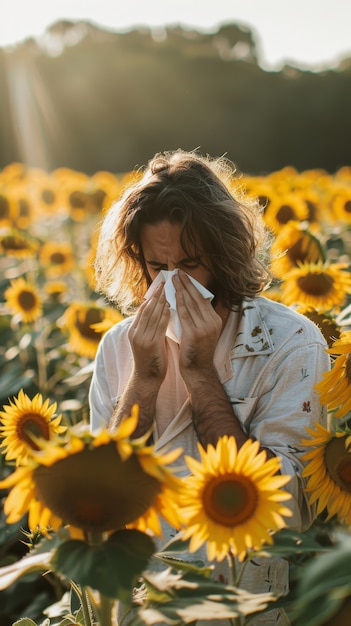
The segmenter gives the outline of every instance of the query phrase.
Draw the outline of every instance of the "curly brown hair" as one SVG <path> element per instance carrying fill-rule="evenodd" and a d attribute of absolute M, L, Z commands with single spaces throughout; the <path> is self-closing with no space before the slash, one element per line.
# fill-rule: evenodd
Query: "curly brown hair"
<path fill-rule="evenodd" d="M 149 162 L 141 178 L 127 188 L 119 201 L 110 208 L 101 225 L 95 262 L 97 290 L 117 305 L 124 314 L 132 313 L 142 300 L 151 280 L 146 269 L 140 238 L 143 225 L 156 223 L 167 220 L 181 225 L 181 241 L 184 251 L 188 254 L 187 246 L 198 251 L 200 245 L 205 254 L 206 266 L 212 274 L 217 296 L 225 306 L 231 309 L 241 304 L 244 298 L 252 298 L 259 294 L 270 279 L 270 273 L 263 260 L 267 258 L 268 240 L 258 201 L 248 197 L 237 198 L 231 189 L 235 170 L 233 164 L 223 157 L 215 159 L 193 152 L 179 151 L 157 153 Z"/>

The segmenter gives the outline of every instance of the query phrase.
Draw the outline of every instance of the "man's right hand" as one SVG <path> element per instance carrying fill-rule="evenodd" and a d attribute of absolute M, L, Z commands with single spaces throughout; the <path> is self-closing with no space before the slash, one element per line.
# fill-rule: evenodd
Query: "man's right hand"
<path fill-rule="evenodd" d="M 143 302 L 140 306 L 134 320 L 129 329 L 128 336 L 133 354 L 134 360 L 134 374 L 141 380 L 146 381 L 150 379 L 157 380 L 161 383 L 166 375 L 167 367 L 167 357 L 165 341 L 165 335 L 169 320 L 170 312 L 168 303 L 165 296 L 164 283 L 160 283 L 149 299 Z"/>

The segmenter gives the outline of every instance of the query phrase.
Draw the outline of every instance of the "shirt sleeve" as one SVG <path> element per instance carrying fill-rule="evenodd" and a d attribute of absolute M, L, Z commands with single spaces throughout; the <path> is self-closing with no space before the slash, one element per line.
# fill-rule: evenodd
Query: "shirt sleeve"
<path fill-rule="evenodd" d="M 316 422 L 326 424 L 326 408 L 321 406 L 318 395 L 314 388 L 316 383 L 321 379 L 323 373 L 330 370 L 330 359 L 321 341 L 293 348 L 283 355 L 276 355 L 264 377 L 260 377 L 264 382 L 253 400 L 254 408 L 246 425 L 247 435 L 260 441 L 261 445 L 271 450 L 281 461 L 281 473 L 291 475 L 291 479 L 284 489 L 291 493 L 293 499 L 286 504 L 293 510 L 293 517 L 288 522 L 290 527 L 302 530 L 309 528 L 315 515 L 315 509 L 309 505 L 307 495 L 304 490 L 305 480 L 302 476 L 304 462 L 301 457 L 308 450 L 302 445 L 301 440 L 309 437 L 305 427 L 313 428 Z"/>
<path fill-rule="evenodd" d="M 102 428 L 107 428 L 114 409 L 114 404 L 112 400 L 108 381 L 109 378 L 105 361 L 106 356 L 103 342 L 101 342 L 97 353 L 95 362 L 94 369 L 89 391 L 90 421 L 90 428 L 93 433 Z"/>

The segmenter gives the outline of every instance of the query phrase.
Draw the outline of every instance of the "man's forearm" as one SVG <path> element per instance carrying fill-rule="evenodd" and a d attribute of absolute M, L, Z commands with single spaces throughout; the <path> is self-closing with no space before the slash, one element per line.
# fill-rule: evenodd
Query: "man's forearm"
<path fill-rule="evenodd" d="M 225 435 L 234 437 L 239 449 L 249 437 L 245 433 L 232 405 L 215 371 L 206 376 L 199 375 L 189 375 L 187 378 L 187 385 L 193 412 L 193 423 L 201 445 L 206 449 L 209 444 L 216 446 L 219 438 Z M 275 456 L 270 450 L 263 448 L 266 452 L 268 458 Z"/>
<path fill-rule="evenodd" d="M 187 376 L 186 382 L 190 397 L 193 413 L 193 418 L 194 426 L 201 444 L 204 448 L 209 444 L 216 445 L 219 437 L 225 435 L 234 436 L 239 447 L 246 441 L 247 437 L 233 411 L 231 404 L 225 391 L 219 380 L 215 371 L 203 375 L 202 373 L 194 373 Z"/>
<path fill-rule="evenodd" d="M 160 383 L 154 379 L 148 380 L 141 380 L 138 376 L 133 374 L 130 379 L 126 388 L 119 400 L 110 420 L 109 429 L 114 430 L 123 418 L 130 415 L 132 407 L 136 403 L 139 407 L 139 419 L 136 429 L 132 435 L 134 439 L 142 436 L 150 430 L 154 421 L 156 402 L 158 391 L 159 391 Z"/>

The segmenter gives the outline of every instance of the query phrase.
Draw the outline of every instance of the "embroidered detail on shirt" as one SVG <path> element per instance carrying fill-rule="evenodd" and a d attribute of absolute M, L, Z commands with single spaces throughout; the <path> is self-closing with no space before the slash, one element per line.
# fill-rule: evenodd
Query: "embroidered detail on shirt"
<path fill-rule="evenodd" d="M 303 411 L 308 413 L 311 412 L 311 406 L 310 401 L 305 401 L 307 402 L 303 402 L 302 408 L 302 412 Z"/>
<path fill-rule="evenodd" d="M 302 381 L 310 375 L 307 373 L 307 369 L 306 368 L 302 368 L 301 371 L 301 381 Z"/>
<path fill-rule="evenodd" d="M 298 447 L 295 444 L 294 446 L 290 444 L 288 445 L 288 449 L 292 454 L 296 454 L 301 453 L 304 451 L 303 449 Z M 297 468 L 296 468 L 297 470 L 299 469 Z"/>
<path fill-rule="evenodd" d="M 245 348 L 248 352 L 263 351 L 269 349 L 269 342 L 264 340 L 264 338 L 265 337 L 259 336 L 263 334 L 263 329 L 259 326 L 255 326 L 251 332 L 251 334 L 250 332 L 252 338 L 258 338 L 252 342 L 254 346 L 247 344 L 245 344 Z M 258 345 L 261 343 L 261 346 Z"/>
<path fill-rule="evenodd" d="M 219 575 L 218 573 L 217 580 L 218 582 L 225 585 L 228 585 L 229 581 L 227 577 L 225 577 L 221 572 Z"/>

